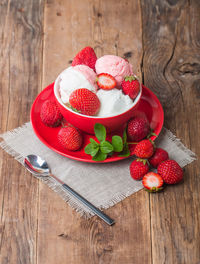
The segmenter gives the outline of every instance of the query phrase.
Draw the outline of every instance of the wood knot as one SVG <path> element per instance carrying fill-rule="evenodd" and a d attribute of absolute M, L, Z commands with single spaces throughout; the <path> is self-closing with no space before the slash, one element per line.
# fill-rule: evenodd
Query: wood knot
<path fill-rule="evenodd" d="M 125 52 L 123 55 L 123 58 L 126 59 L 127 59 L 132 57 L 132 52 L 130 50 L 129 52 Z"/>
<path fill-rule="evenodd" d="M 180 65 L 177 70 L 180 75 L 190 74 L 193 75 L 198 75 L 200 72 L 200 64 L 198 63 L 185 63 L 181 65 Z"/>

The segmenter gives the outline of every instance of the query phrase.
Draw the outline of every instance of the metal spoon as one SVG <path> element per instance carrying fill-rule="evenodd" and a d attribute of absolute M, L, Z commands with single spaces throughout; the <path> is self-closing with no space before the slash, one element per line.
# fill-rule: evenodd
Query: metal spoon
<path fill-rule="evenodd" d="M 83 197 L 70 187 L 66 184 L 62 182 L 62 181 L 52 174 L 51 175 L 50 169 L 46 161 L 40 157 L 36 155 L 28 155 L 24 160 L 24 164 L 28 171 L 29 171 L 33 174 L 37 175 L 39 177 L 46 177 L 50 176 L 54 178 L 57 181 L 62 184 L 63 189 L 64 188 L 72 195 L 78 200 L 80 201 L 89 208 L 98 216 L 103 220 L 109 225 L 113 225 L 115 223 L 114 220 L 109 217 Z"/>

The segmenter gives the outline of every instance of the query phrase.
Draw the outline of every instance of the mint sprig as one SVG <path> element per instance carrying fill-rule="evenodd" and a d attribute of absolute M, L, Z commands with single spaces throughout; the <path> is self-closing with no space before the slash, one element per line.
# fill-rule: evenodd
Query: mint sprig
<path fill-rule="evenodd" d="M 85 153 L 90 155 L 92 156 L 92 160 L 97 161 L 102 161 L 106 159 L 107 157 L 111 157 L 115 152 L 119 153 L 118 156 L 123 157 L 128 157 L 130 154 L 127 141 L 126 128 L 123 133 L 123 137 L 117 136 L 119 135 L 114 135 L 111 142 L 107 141 L 106 138 L 106 129 L 102 124 L 98 123 L 96 123 L 94 127 L 94 131 L 96 137 L 100 143 L 96 142 L 93 138 L 90 138 L 90 142 L 85 148 Z"/>

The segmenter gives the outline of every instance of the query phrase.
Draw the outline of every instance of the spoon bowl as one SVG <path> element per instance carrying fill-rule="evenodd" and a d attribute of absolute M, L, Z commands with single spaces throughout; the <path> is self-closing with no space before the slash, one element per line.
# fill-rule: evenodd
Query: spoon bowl
<path fill-rule="evenodd" d="M 24 160 L 24 164 L 28 171 L 29 171 L 33 174 L 37 175 L 38 176 L 49 176 L 50 172 L 50 170 L 46 161 L 40 157 L 35 155 L 27 155 Z"/>

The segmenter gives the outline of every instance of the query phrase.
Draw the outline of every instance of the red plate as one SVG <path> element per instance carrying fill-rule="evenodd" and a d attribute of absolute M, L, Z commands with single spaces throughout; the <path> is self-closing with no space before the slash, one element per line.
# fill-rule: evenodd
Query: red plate
<path fill-rule="evenodd" d="M 63 148 L 58 144 L 57 139 L 57 134 L 60 128 L 61 127 L 52 128 L 45 126 L 42 122 L 40 118 L 40 112 L 41 106 L 45 100 L 50 99 L 54 99 L 54 95 L 53 90 L 54 82 L 48 86 L 38 95 L 33 104 L 31 110 L 31 121 L 33 129 L 38 138 L 48 147 L 54 151 L 62 155 L 72 159 L 87 162 L 98 163 L 92 160 L 90 155 L 85 154 L 84 148 L 89 142 L 89 138 L 95 138 L 95 136 L 84 133 L 84 144 L 81 150 L 73 152 L 72 151 L 68 151 Z M 158 99 L 153 92 L 144 86 L 143 87 L 142 98 L 141 98 L 138 109 L 135 115 L 145 116 L 148 118 L 151 127 L 158 136 L 163 126 L 164 114 L 163 109 Z M 112 162 L 122 160 L 127 157 L 118 157 L 117 154 L 108 158 L 104 161 L 102 163 Z M 113 134 L 109 135 L 109 137 L 115 134 L 121 135 L 123 131 L 118 131 Z M 154 140 L 156 136 L 152 136 L 151 139 Z"/>

